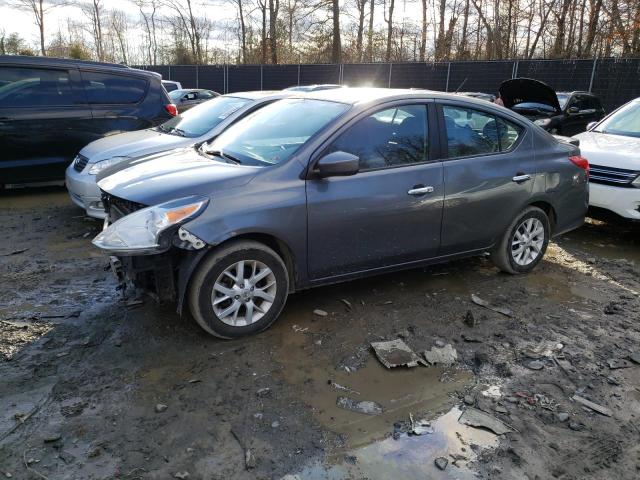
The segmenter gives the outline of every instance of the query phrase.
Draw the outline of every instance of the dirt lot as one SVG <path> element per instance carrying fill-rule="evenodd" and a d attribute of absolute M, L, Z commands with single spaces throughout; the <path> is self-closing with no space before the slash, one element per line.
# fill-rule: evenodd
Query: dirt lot
<path fill-rule="evenodd" d="M 590 221 L 584 228 L 558 238 L 535 273 L 522 278 L 499 274 L 486 258 L 477 258 L 294 294 L 275 326 L 261 335 L 237 341 L 219 341 L 206 336 L 193 322 L 147 300 L 141 305 L 126 305 L 105 266 L 107 262 L 89 243 L 101 226 L 70 204 L 63 189 L 3 192 L 0 197 L 0 220 L 4 232 L 0 247 L 0 475 L 17 479 L 352 479 L 456 479 L 633 479 L 640 475 L 640 226 Z M 459 355 L 454 365 L 387 369 L 376 358 L 369 343 L 400 338 L 417 353 L 448 343 Z M 480 410 L 490 414 L 488 420 L 511 432 L 501 434 L 459 423 L 459 416 Z M 375 402 L 384 410 L 376 416 L 354 412 L 337 406 L 338 397 Z M 507 316 L 471 302 L 472 295 L 513 312 Z M 431 421 L 420 435 L 408 434 L 411 419 Z M 598 404 L 589 408 L 576 401 L 574 395 Z M 443 471 L 435 465 L 439 456 L 449 460 Z"/>

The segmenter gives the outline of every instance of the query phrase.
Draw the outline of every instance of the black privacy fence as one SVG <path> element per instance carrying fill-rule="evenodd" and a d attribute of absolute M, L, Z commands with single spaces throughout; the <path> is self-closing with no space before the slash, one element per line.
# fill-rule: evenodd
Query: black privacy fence
<path fill-rule="evenodd" d="M 428 63 L 319 64 L 276 65 L 161 65 L 136 67 L 160 73 L 164 79 L 178 81 L 185 88 L 204 88 L 226 93 L 254 90 L 275 90 L 297 85 L 328 83 L 356 86 L 370 86 L 400 88 L 423 88 L 448 92 L 463 91 L 475 91 L 495 94 L 501 82 L 513 77 L 527 77 L 544 81 L 557 91 L 591 91 L 600 97 L 608 112 L 630 100 L 640 96 L 640 58 L 629 59 L 605 58 L 581 60 L 521 60 L 499 61 L 471 61 Z"/>

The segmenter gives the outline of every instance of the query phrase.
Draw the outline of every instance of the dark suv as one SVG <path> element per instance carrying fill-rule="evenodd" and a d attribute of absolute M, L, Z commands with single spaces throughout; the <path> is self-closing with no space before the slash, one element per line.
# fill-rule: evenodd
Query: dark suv
<path fill-rule="evenodd" d="M 177 113 L 161 83 L 161 76 L 155 73 L 133 69 L 122 65 L 40 57 L 0 56 L 0 153 L 0 185 L 62 180 L 67 166 L 82 147 L 97 139 L 111 134 L 142 129 L 163 123 Z"/>
<path fill-rule="evenodd" d="M 500 96 L 504 106 L 524 116 L 551 133 L 560 135 L 571 136 L 585 131 L 588 124 L 603 119 L 605 112 L 599 99 L 592 93 L 584 91 L 562 92 L 556 92 L 549 86 L 541 81 L 525 78 L 515 78 L 502 83 L 499 90 Z"/>

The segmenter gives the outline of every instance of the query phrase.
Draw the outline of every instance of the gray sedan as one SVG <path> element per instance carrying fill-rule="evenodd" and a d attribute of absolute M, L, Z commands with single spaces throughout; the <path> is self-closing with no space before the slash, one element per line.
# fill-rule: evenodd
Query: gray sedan
<path fill-rule="evenodd" d="M 226 339 L 263 331 L 277 319 L 291 291 L 488 252 L 498 269 L 513 274 L 529 273 L 542 259 L 550 238 L 582 225 L 588 202 L 588 165 L 576 146 L 559 141 L 518 114 L 483 101 L 435 92 L 381 89 L 336 89 L 278 101 L 234 124 L 203 150 L 154 159 L 121 171 L 100 181 L 111 223 L 92 243 L 111 255 L 115 272 L 164 300 L 176 300 L 180 313 L 185 303 L 197 322 L 209 333 Z"/>
<path fill-rule="evenodd" d="M 105 212 L 96 182 L 97 175 L 107 169 L 126 161 L 179 148 L 189 147 L 210 140 L 236 121 L 254 111 L 276 100 L 293 95 L 293 93 L 270 91 L 257 91 L 253 92 L 242 92 L 220 96 L 205 103 L 194 107 L 180 116 L 175 117 L 158 127 L 108 136 L 90 143 L 83 148 L 66 171 L 66 184 L 71 200 L 86 211 L 87 215 L 97 218 L 104 218 Z"/>

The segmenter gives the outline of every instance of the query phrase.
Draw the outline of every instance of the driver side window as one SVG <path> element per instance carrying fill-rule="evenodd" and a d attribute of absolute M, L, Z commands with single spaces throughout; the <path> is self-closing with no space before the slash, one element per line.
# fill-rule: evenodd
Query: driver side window
<path fill-rule="evenodd" d="M 360 169 L 362 171 L 413 164 L 428 161 L 427 105 L 406 105 L 383 110 L 362 119 L 343 133 L 335 140 L 326 153 L 341 151 L 347 152 L 359 157 Z"/>

